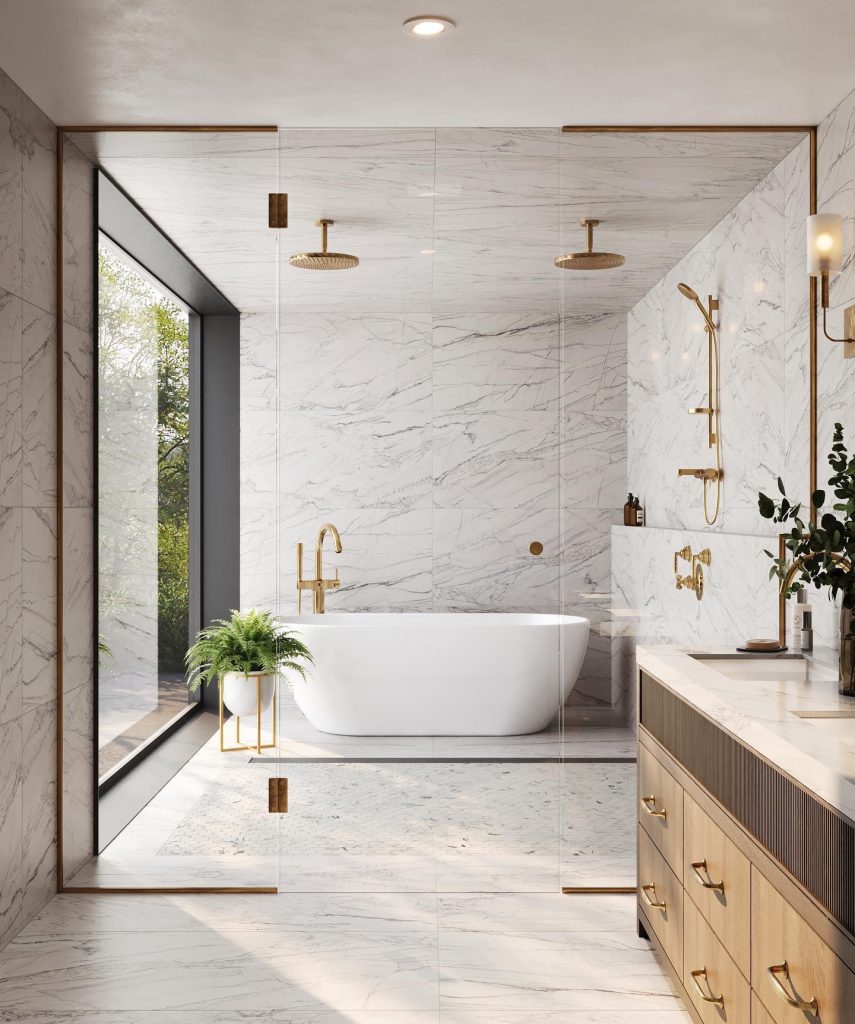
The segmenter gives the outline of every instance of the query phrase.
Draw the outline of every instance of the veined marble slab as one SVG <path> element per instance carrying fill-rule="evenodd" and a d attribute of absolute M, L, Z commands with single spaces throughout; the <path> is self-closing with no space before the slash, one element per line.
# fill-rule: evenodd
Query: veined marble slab
<path fill-rule="evenodd" d="M 741 674 L 731 658 L 724 661 L 728 676 L 696 658 L 716 652 L 712 649 L 638 646 L 637 653 L 638 666 L 737 739 L 850 819 L 855 821 L 855 717 L 851 721 L 851 739 L 835 737 L 795 713 L 822 712 L 845 712 L 855 716 L 855 703 L 839 695 L 836 668 L 815 659 L 745 658 L 746 673 Z M 794 662 L 806 665 L 805 679 L 795 678 Z M 757 678 L 760 666 L 768 667 L 768 678 Z"/>

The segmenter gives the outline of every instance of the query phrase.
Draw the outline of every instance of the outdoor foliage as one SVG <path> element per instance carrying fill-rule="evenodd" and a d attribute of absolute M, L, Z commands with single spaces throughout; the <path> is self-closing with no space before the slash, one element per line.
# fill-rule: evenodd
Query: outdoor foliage
<path fill-rule="evenodd" d="M 138 480 L 125 479 L 129 472 L 127 454 L 135 444 L 145 445 L 156 417 L 156 446 L 158 605 L 158 668 L 160 673 L 182 673 L 189 639 L 189 322 L 187 314 L 110 249 L 99 247 L 99 389 L 102 414 L 99 422 L 102 486 L 117 490 L 154 485 L 154 466 L 137 465 Z M 113 515 L 117 521 L 112 531 L 102 530 L 102 545 L 112 543 L 121 547 L 105 553 L 115 566 L 129 566 L 145 561 L 154 539 L 149 522 L 122 519 L 124 510 L 113 494 L 113 502 L 101 502 L 101 518 Z M 109 588 L 102 584 L 99 600 L 101 616 L 115 618 L 136 603 L 133 576 L 113 571 Z"/>

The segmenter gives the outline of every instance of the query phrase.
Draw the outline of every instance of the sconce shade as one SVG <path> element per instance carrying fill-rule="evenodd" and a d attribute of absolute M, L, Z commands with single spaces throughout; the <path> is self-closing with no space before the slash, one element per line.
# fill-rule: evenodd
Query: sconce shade
<path fill-rule="evenodd" d="M 843 254 L 843 218 L 836 214 L 818 214 L 807 217 L 807 262 L 809 276 L 819 276 L 824 273 L 835 273 L 841 271 Z"/>

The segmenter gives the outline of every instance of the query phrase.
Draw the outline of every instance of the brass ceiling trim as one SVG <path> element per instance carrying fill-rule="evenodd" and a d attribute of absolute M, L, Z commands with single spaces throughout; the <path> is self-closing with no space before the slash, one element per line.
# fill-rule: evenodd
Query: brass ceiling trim
<path fill-rule="evenodd" d="M 67 125 L 57 126 L 57 130 L 67 133 L 131 132 L 150 133 L 162 133 L 166 132 L 185 133 L 275 133 L 279 131 L 278 126 L 272 125 L 214 125 L 210 126 L 165 124 L 161 125 Z"/>
<path fill-rule="evenodd" d="M 562 886 L 561 891 L 562 895 L 583 895 L 634 894 L 638 891 L 636 886 L 621 886 L 607 887 L 585 886 L 574 887 L 572 886 Z"/>
<path fill-rule="evenodd" d="M 722 133 L 753 133 L 770 132 L 777 133 L 800 132 L 806 134 L 815 130 L 816 126 L 804 125 L 566 125 L 561 128 L 561 133 Z"/>
<path fill-rule="evenodd" d="M 124 887 L 77 887 L 65 885 L 63 855 L 64 809 L 63 805 L 64 675 L 64 568 L 63 564 L 64 530 L 63 510 L 64 482 L 63 458 L 64 448 L 63 423 L 64 286 L 63 263 L 63 173 L 64 139 L 66 134 L 122 132 L 248 133 L 277 133 L 279 126 L 267 125 L 56 125 L 56 221 L 55 225 L 56 289 L 56 383 L 55 404 L 57 449 L 56 468 L 56 693 L 56 813 L 57 893 L 101 894 L 116 893 L 145 895 L 222 893 L 237 894 L 276 894 L 279 887 L 172 887 L 150 888 Z M 790 132 L 807 134 L 810 139 L 809 188 L 809 213 L 815 213 L 817 201 L 817 127 L 794 125 L 566 125 L 561 128 L 562 133 L 730 133 Z M 810 320 L 810 462 L 811 494 L 816 489 L 817 397 L 816 307 L 817 293 L 815 280 L 811 278 L 809 302 L 812 313 Z M 594 894 L 635 893 L 635 887 L 562 887 L 562 894 Z"/>
<path fill-rule="evenodd" d="M 173 895 L 184 894 L 278 894 L 278 888 L 272 887 L 240 887 L 236 886 L 180 887 L 106 887 L 84 886 L 65 886 L 59 892 L 63 894 L 123 894 L 136 895 L 155 894 L 159 895 L 168 894 Z"/>

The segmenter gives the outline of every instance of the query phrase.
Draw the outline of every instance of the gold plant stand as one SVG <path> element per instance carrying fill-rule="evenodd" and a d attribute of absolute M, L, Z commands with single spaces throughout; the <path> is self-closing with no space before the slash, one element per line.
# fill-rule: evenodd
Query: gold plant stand
<path fill-rule="evenodd" d="M 234 714 L 236 726 L 236 746 L 225 746 L 224 725 L 225 727 L 224 685 L 223 681 L 219 680 L 219 724 L 220 752 L 254 751 L 260 754 L 263 750 L 277 747 L 278 674 L 274 674 L 274 687 L 272 707 L 272 725 L 271 742 L 262 744 L 262 722 L 261 689 L 263 674 L 259 673 L 252 673 L 256 676 L 257 696 L 256 710 L 257 727 L 256 744 L 245 744 L 240 741 L 240 715 Z"/>

